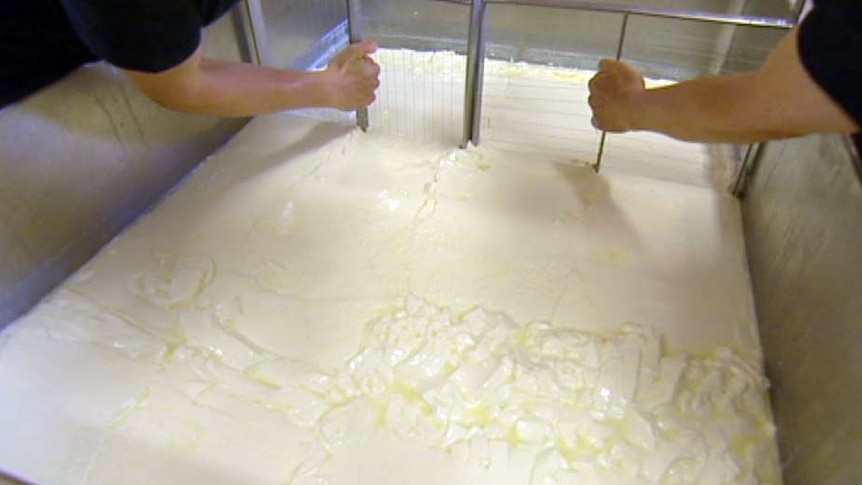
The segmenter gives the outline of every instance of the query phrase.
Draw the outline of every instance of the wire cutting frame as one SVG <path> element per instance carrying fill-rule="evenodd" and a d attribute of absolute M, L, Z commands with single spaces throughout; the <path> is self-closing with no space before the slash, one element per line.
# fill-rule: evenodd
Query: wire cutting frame
<path fill-rule="evenodd" d="M 498 4 L 519 5 L 621 14 L 622 19 L 615 59 L 621 60 L 626 38 L 628 21 L 631 16 L 638 16 L 686 20 L 716 24 L 789 30 L 796 24 L 791 20 L 780 18 L 741 16 L 646 7 L 562 0 L 435 0 L 447 2 L 471 5 L 470 28 L 467 55 L 467 70 L 464 131 L 462 147 L 470 143 L 478 145 L 480 137 L 480 119 L 482 100 L 482 77 L 485 54 L 484 24 L 488 5 Z M 597 173 L 601 166 L 607 134 L 602 132 L 595 162 L 592 166 Z"/>
<path fill-rule="evenodd" d="M 469 144 L 479 145 L 481 132 L 482 90 L 486 52 L 486 42 L 485 29 L 488 7 L 495 5 L 514 5 L 617 14 L 621 16 L 620 30 L 616 50 L 616 59 L 623 59 L 628 24 L 631 17 L 647 17 L 693 21 L 711 24 L 784 30 L 790 30 L 796 23 L 795 19 L 748 16 L 618 4 L 613 4 L 575 0 L 432 0 L 438 2 L 462 5 L 470 8 L 467 49 L 464 110 L 461 147 L 465 147 Z M 251 18 L 251 31 L 258 62 L 266 65 L 270 55 L 265 40 L 263 17 L 260 7 L 260 0 L 246 0 L 246 7 Z M 360 0 L 346 0 L 347 28 L 351 42 L 362 40 Z M 607 134 L 602 132 L 593 167 L 596 171 L 600 169 L 605 150 Z M 369 125 L 367 108 L 356 112 L 356 122 L 364 131 Z M 749 154 L 756 154 L 758 150 L 754 148 L 749 150 Z M 746 163 L 754 158 L 746 156 Z"/>

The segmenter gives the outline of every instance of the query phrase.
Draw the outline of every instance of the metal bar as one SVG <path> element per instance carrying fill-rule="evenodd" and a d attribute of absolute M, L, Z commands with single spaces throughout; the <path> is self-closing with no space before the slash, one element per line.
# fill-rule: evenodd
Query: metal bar
<path fill-rule="evenodd" d="M 862 134 L 855 135 L 841 135 L 845 146 L 850 155 L 851 160 L 855 168 L 858 180 L 862 185 L 862 150 Z"/>
<path fill-rule="evenodd" d="M 1 469 L 0 470 L 0 485 L 36 485 L 32 482 L 26 481 L 21 477 L 12 474 Z"/>
<path fill-rule="evenodd" d="M 259 0 L 245 0 L 244 4 L 250 21 L 250 32 L 254 48 L 254 53 L 257 64 L 264 65 L 271 65 L 272 61 L 271 53 L 269 49 L 266 33 L 265 23 L 262 8 Z"/>
<path fill-rule="evenodd" d="M 480 121 L 478 117 L 481 110 L 481 89 L 484 51 L 482 30 L 486 2 L 482 0 L 471 0 L 470 23 L 468 37 L 464 110 L 463 137 L 461 147 L 466 148 L 470 142 L 478 143 L 478 130 Z"/>
<path fill-rule="evenodd" d="M 350 43 L 358 42 L 362 40 L 361 30 L 359 25 L 360 21 L 360 9 L 358 0 L 347 0 L 348 28 Z M 363 131 L 367 131 L 369 126 L 368 108 L 361 108 L 356 111 L 356 120 L 357 124 Z"/>
<path fill-rule="evenodd" d="M 616 61 L 621 59 L 629 17 L 630 14 L 626 13 L 623 16 L 619 39 L 615 56 Z M 593 167 L 595 172 L 598 173 L 600 169 L 603 157 L 607 133 L 606 131 L 602 131 L 597 156 L 597 160 Z"/>
<path fill-rule="evenodd" d="M 782 29 L 790 29 L 796 24 L 793 20 L 781 18 L 745 16 L 716 13 L 680 10 L 641 6 L 610 4 L 569 0 L 485 0 L 486 4 L 505 4 L 555 8 L 609 13 L 624 14 L 652 17 L 667 18 L 732 25 Z M 469 5 L 471 0 L 435 0 L 443 2 Z"/>
<path fill-rule="evenodd" d="M 231 9 L 230 16 L 232 27 L 236 37 L 241 60 L 246 63 L 256 63 L 257 59 L 256 48 L 252 45 L 254 43 L 251 32 L 250 20 L 245 3 L 239 4 L 235 8 Z"/>
<path fill-rule="evenodd" d="M 480 7 L 481 11 L 479 15 L 478 36 L 478 48 L 476 60 L 476 78 L 474 91 L 473 110 L 473 124 L 471 141 L 474 146 L 478 145 L 480 140 L 481 124 L 481 118 L 483 98 L 484 64 L 485 66 L 486 48 L 485 21 L 486 17 L 486 4 L 482 0 Z"/>
<path fill-rule="evenodd" d="M 797 24 L 813 5 L 810 0 L 801 0 L 797 2 L 797 4 L 793 12 L 793 17 Z"/>
<path fill-rule="evenodd" d="M 740 199 L 744 197 L 752 177 L 758 164 L 765 145 L 760 143 L 749 144 L 746 151 L 738 172 L 730 188 L 731 193 L 736 197 Z"/>

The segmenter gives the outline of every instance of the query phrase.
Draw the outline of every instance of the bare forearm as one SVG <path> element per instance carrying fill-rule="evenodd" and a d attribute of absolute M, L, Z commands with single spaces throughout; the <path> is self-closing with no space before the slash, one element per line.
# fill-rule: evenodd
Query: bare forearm
<path fill-rule="evenodd" d="M 778 46 L 760 70 L 748 73 L 696 79 L 657 89 L 645 89 L 643 76 L 632 67 L 622 62 L 608 59 L 601 61 L 599 72 L 590 80 L 588 101 L 593 111 L 593 126 L 615 133 L 637 130 L 657 131 L 676 138 L 690 141 L 747 143 L 798 136 L 813 133 L 854 133 L 861 128 L 814 81 L 803 66 L 797 48 L 798 32 L 795 28 Z"/>
<path fill-rule="evenodd" d="M 171 109 L 198 114 L 229 117 L 242 117 L 313 106 L 329 106 L 326 76 L 324 72 L 297 72 L 280 70 L 261 66 L 203 58 L 200 64 L 200 75 L 194 78 L 194 82 L 179 86 L 173 92 L 155 99 L 161 104 Z"/>
<path fill-rule="evenodd" d="M 669 86 L 647 90 L 632 98 L 633 128 L 637 130 L 657 131 L 682 140 L 710 142 L 751 143 L 759 140 L 791 137 L 801 134 L 787 129 L 770 129 L 768 124 L 762 123 L 764 106 L 757 104 L 759 84 L 756 72 L 717 77 L 701 78 Z"/>
<path fill-rule="evenodd" d="M 378 47 L 372 42 L 362 42 L 350 46 L 335 57 L 327 69 L 319 72 L 296 72 L 261 66 L 204 58 L 200 48 L 181 64 L 165 71 L 154 73 L 126 70 L 127 74 L 139 89 L 156 102 L 170 109 L 197 114 L 228 117 L 245 117 L 307 107 L 330 107 L 342 110 L 353 110 L 367 106 L 375 100 L 374 92 L 378 85 L 379 68 L 369 56 Z"/>

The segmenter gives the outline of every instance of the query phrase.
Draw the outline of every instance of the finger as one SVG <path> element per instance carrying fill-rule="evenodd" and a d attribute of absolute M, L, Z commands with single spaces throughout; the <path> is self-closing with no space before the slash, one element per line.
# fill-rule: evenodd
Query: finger
<path fill-rule="evenodd" d="M 376 95 L 372 94 L 369 96 L 365 97 L 360 100 L 357 100 L 356 109 L 366 108 L 372 104 L 376 101 Z"/>
<path fill-rule="evenodd" d="M 369 40 L 364 41 L 360 42 L 350 45 L 348 48 L 355 57 L 363 57 L 372 54 L 377 51 L 378 47 L 377 42 Z"/>
<path fill-rule="evenodd" d="M 589 80 L 588 84 L 588 88 L 590 92 L 592 92 L 596 89 L 599 77 L 601 73 L 595 75 Z"/>
<path fill-rule="evenodd" d="M 599 72 L 607 72 L 612 70 L 618 66 L 619 61 L 610 58 L 606 58 L 599 61 Z"/>
<path fill-rule="evenodd" d="M 609 90 L 614 80 L 613 76 L 606 74 L 597 75 L 592 78 L 588 84 L 588 88 L 590 93 L 596 93 Z"/>
<path fill-rule="evenodd" d="M 370 75 L 377 78 L 380 74 L 381 70 L 379 64 L 370 59 L 366 58 L 364 60 L 366 72 Z"/>
<path fill-rule="evenodd" d="M 375 42 L 369 41 L 365 41 L 350 45 L 338 54 L 332 64 L 341 65 L 345 65 L 351 63 L 355 60 L 372 60 L 366 56 L 376 51 L 377 46 Z"/>

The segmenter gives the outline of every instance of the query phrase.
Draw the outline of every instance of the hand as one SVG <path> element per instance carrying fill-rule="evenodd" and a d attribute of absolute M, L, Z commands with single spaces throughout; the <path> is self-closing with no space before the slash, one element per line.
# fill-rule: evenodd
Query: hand
<path fill-rule="evenodd" d="M 370 54 L 376 51 L 378 47 L 376 43 L 368 41 L 353 44 L 336 56 L 325 72 L 329 80 L 328 88 L 331 106 L 344 111 L 351 111 L 369 106 L 376 99 L 375 91 L 379 84 L 380 67 L 370 58 Z"/>
<path fill-rule="evenodd" d="M 590 95 L 588 102 L 593 111 L 592 123 L 595 128 L 610 132 L 620 133 L 632 130 L 637 128 L 634 121 L 633 100 L 639 95 L 645 92 L 645 85 L 643 76 L 635 69 L 626 63 L 609 59 L 603 59 L 599 65 L 599 71 L 589 82 Z"/>

